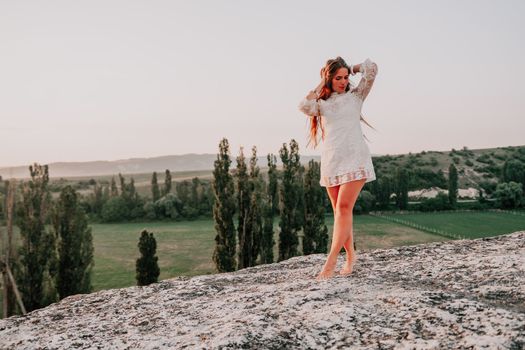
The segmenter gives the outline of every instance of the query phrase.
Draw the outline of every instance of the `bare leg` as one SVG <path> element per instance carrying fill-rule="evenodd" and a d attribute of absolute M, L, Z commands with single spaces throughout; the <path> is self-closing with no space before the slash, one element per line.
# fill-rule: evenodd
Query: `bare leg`
<path fill-rule="evenodd" d="M 347 271 L 349 266 L 355 259 L 355 252 L 353 248 L 353 231 L 351 228 L 350 235 L 343 245 L 346 251 L 346 256 L 347 258 L 345 266 L 341 272 Z M 326 187 L 327 191 L 333 210 L 335 220 L 336 207 L 339 190 L 340 185 L 332 187 Z"/>
<path fill-rule="evenodd" d="M 350 233 L 349 237 L 344 244 L 344 247 L 346 251 L 346 259 L 345 263 L 343 267 L 340 271 L 340 275 L 347 275 L 352 273 L 354 264 L 357 259 L 357 256 L 353 247 L 353 232 L 352 227 Z"/>
<path fill-rule="evenodd" d="M 316 278 L 318 280 L 329 278 L 333 275 L 339 253 L 344 244 L 349 238 L 353 218 L 352 213 L 353 207 L 360 191 L 364 185 L 365 179 L 345 183 L 340 186 L 337 198 L 334 220 L 333 237 L 330 252 L 328 255 L 327 260 L 322 270 Z"/>

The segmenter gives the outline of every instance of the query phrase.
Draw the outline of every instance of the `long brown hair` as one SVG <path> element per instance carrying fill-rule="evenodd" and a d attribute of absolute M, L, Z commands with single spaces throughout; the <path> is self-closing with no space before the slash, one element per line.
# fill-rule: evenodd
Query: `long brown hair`
<path fill-rule="evenodd" d="M 326 100 L 330 97 L 333 91 L 332 84 L 333 79 L 340 68 L 346 68 L 350 74 L 350 68 L 342 58 L 339 56 L 334 59 L 329 59 L 321 70 L 320 73 L 322 79 L 324 79 L 324 84 L 318 97 L 317 102 L 321 99 Z M 310 124 L 309 139 L 307 146 L 313 141 L 315 149 L 318 145 L 317 132 L 320 127 L 322 133 L 321 135 L 323 142 L 325 137 L 324 129 L 321 120 L 321 114 L 319 109 L 317 115 L 310 117 Z M 360 120 L 364 121 L 368 126 L 375 130 L 377 130 L 367 122 L 361 113 Z M 352 86 L 350 80 L 345 91 L 349 91 Z M 364 134 L 363 136 L 368 140 Z"/>

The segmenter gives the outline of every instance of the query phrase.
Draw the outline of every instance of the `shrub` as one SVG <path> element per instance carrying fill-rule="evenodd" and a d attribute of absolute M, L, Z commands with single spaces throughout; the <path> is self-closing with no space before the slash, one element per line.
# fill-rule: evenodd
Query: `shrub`
<path fill-rule="evenodd" d="M 494 193 L 494 197 L 497 199 L 497 205 L 502 208 L 515 208 L 519 207 L 522 203 L 523 199 L 523 188 L 522 184 L 511 181 L 507 183 L 506 182 L 498 184 Z"/>
<path fill-rule="evenodd" d="M 113 197 L 108 200 L 102 207 L 102 222 L 114 222 L 126 220 L 129 218 L 129 213 L 126 202 L 123 198 L 119 197 Z"/>
<path fill-rule="evenodd" d="M 354 212 L 357 214 L 367 213 L 371 210 L 373 209 L 375 201 L 375 196 L 371 193 L 368 191 L 364 190 L 359 193 L 359 194 L 354 207 Z"/>
<path fill-rule="evenodd" d="M 452 209 L 449 202 L 448 196 L 447 194 L 443 192 L 439 192 L 436 197 L 432 198 L 427 198 L 423 199 L 419 205 L 419 210 L 424 211 L 432 211 L 447 210 Z"/>

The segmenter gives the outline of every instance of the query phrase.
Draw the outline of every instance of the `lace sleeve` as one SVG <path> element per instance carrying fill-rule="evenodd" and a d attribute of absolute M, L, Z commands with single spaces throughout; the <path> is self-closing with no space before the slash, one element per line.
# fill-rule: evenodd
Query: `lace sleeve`
<path fill-rule="evenodd" d="M 368 58 L 360 65 L 360 71 L 363 75 L 357 87 L 353 91 L 364 101 L 371 89 L 374 83 L 378 70 L 377 64 L 373 62 Z"/>
<path fill-rule="evenodd" d="M 320 114 L 319 103 L 315 100 L 317 99 L 312 99 L 310 100 L 305 98 L 300 102 L 299 106 L 299 110 L 309 116 L 319 116 Z"/>

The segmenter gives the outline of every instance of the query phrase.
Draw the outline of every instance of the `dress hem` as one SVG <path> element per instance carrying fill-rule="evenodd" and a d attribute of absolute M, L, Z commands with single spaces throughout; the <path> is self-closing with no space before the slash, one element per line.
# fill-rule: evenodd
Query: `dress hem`
<path fill-rule="evenodd" d="M 366 179 L 365 183 L 370 182 L 376 179 L 375 172 L 369 169 L 362 169 L 350 172 L 339 175 L 331 176 L 323 176 L 319 183 L 323 187 L 332 187 L 340 185 L 348 182 Z"/>

